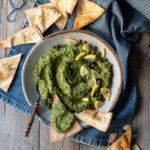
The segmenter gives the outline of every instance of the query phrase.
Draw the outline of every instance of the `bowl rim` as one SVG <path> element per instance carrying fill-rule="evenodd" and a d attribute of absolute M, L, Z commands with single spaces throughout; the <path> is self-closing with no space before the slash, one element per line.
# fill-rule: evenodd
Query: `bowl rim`
<path fill-rule="evenodd" d="M 68 33 L 73 32 L 78 32 L 87 34 L 94 37 L 98 40 L 102 42 L 112 53 L 115 58 L 118 65 L 119 67 L 121 80 L 120 78 L 120 84 L 118 88 L 117 92 L 114 98 L 115 99 L 110 108 L 109 107 L 109 111 L 113 111 L 112 110 L 115 106 L 118 100 L 122 90 L 123 84 L 123 72 L 121 62 L 119 58 L 119 57 L 114 49 L 108 42 L 103 39 L 98 35 L 97 35 L 94 33 L 90 31 L 84 30 L 80 30 L 70 29 L 68 30 L 58 31 L 48 35 L 45 37 L 44 37 L 34 45 L 28 54 L 23 65 L 22 74 L 22 86 L 24 95 L 27 102 L 30 106 L 32 106 L 31 102 L 28 99 L 28 98 L 25 88 L 25 76 L 24 76 L 27 64 L 29 57 L 37 47 L 43 43 L 43 41 L 48 40 L 46 39 L 51 39 L 51 38 L 56 36 L 59 35 Z M 38 115 L 42 117 L 39 113 Z"/>

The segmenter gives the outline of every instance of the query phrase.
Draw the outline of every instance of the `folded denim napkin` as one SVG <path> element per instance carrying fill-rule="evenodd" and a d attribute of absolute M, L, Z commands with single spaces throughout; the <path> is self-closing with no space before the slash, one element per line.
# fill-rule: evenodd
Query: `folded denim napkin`
<path fill-rule="evenodd" d="M 100 36 L 113 46 L 116 51 L 120 59 L 122 65 L 123 71 L 123 84 L 122 93 L 118 102 L 113 111 L 114 115 L 111 125 L 106 133 L 101 132 L 91 127 L 86 129 L 75 135 L 71 138 L 77 142 L 89 145 L 102 146 L 108 146 L 108 138 L 110 133 L 114 132 L 118 133 L 118 138 L 124 132 L 122 128 L 125 125 L 131 123 L 133 117 L 137 102 L 137 91 L 132 73 L 132 55 L 133 57 L 132 49 L 135 43 L 138 39 L 141 32 L 150 31 L 150 11 L 149 7 L 150 3 L 149 0 L 138 1 L 132 0 L 95 0 L 96 4 L 97 3 L 106 9 L 105 13 L 102 17 L 86 27 L 85 29 L 93 32 Z M 4 101 L 13 106 L 22 112 L 29 114 L 31 113 L 31 108 L 27 103 L 24 96 L 22 89 L 21 80 L 22 67 L 27 56 L 29 52 L 34 45 L 35 44 L 30 44 L 26 45 L 18 46 L 12 48 L 8 56 L 16 55 L 14 54 L 22 53 L 23 55 L 21 62 L 18 69 L 14 80 L 8 93 L 6 93 L 0 90 L 0 101 Z M 70 16 L 67 24 L 66 29 L 71 29 L 75 18 L 76 13 L 74 10 L 73 15 Z M 53 32 L 58 31 L 57 27 L 54 24 L 51 28 L 44 33 L 45 36 Z M 36 5 L 42 4 L 48 2 L 48 0 L 37 0 Z M 49 125 L 49 122 L 38 117 L 41 120 L 46 124 Z M 27 22 L 25 22 L 24 27 L 27 26 Z"/>

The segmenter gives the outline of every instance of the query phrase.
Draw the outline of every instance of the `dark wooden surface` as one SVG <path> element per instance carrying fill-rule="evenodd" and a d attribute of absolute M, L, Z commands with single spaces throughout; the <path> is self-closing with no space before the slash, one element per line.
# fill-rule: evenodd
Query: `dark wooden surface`
<path fill-rule="evenodd" d="M 31 130 L 30 136 L 26 139 L 23 135 L 23 132 L 29 118 L 29 117 L 16 110 L 10 106 L 2 102 L 0 104 L 0 113 L 1 117 L 0 122 L 0 150 L 104 150 L 99 148 L 86 146 L 81 144 L 76 143 L 67 139 L 63 141 L 53 144 L 50 143 L 49 138 L 49 128 L 40 123 L 35 121 Z M 143 150 L 150 150 L 149 134 L 150 136 L 150 121 L 149 117 L 150 111 L 150 33 L 145 33 L 141 39 L 135 47 L 134 52 L 135 54 L 133 60 L 135 60 L 134 67 L 134 72 L 136 76 L 136 79 L 139 91 L 139 99 L 138 108 L 136 111 L 136 115 L 133 121 L 133 126 L 134 132 L 137 136 L 135 141 L 140 145 Z M 6 21 L 6 17 L 8 13 L 9 13 L 11 9 L 8 0 L 0 0 L 0 40 L 4 39 L 7 37 L 20 30 L 22 22 L 25 16 L 23 11 L 20 12 L 19 19 L 14 23 L 10 23 Z M 0 49 L 0 58 L 4 58 L 10 49 Z M 31 7 L 33 3 L 33 0 L 29 0 L 24 8 L 25 9 Z M 21 1 L 19 0 L 12 0 L 17 4 Z"/>

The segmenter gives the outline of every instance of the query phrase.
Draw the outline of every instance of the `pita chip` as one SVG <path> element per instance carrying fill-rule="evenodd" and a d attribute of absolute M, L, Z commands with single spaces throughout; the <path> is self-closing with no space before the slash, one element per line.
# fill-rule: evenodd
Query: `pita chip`
<path fill-rule="evenodd" d="M 115 142 L 106 150 L 130 150 L 131 140 L 131 135 L 132 131 L 131 128 L 128 128 L 128 130 Z"/>
<path fill-rule="evenodd" d="M 27 18 L 29 22 L 30 27 L 31 25 L 35 25 L 39 28 L 42 33 L 44 32 L 54 23 L 61 17 L 61 13 L 55 8 L 54 7 L 52 8 L 46 9 L 48 8 L 42 7 L 37 7 L 39 8 L 33 7 L 35 8 L 28 9 L 25 11 Z"/>
<path fill-rule="evenodd" d="M 50 138 L 51 142 L 56 142 L 60 140 L 62 140 L 77 133 L 82 130 L 82 129 L 78 122 L 75 120 L 72 126 L 67 132 L 63 133 L 61 133 L 57 132 L 55 128 L 53 123 L 53 119 L 51 119 L 50 134 Z M 53 100 L 53 106 L 51 107 L 54 107 L 59 101 L 60 103 L 60 101 L 57 95 L 54 95 Z"/>
<path fill-rule="evenodd" d="M 109 137 L 109 144 L 112 144 L 115 140 L 117 136 L 117 133 L 111 133 Z"/>
<path fill-rule="evenodd" d="M 78 122 L 75 120 L 74 123 L 70 129 L 65 133 L 60 133 L 56 132 L 55 127 L 54 129 L 53 121 L 51 120 L 50 135 L 51 142 L 55 142 L 61 140 L 62 140 L 77 133 L 81 131 L 82 129 Z"/>
<path fill-rule="evenodd" d="M 73 11 L 77 3 L 77 0 L 52 0 L 53 3 L 54 1 L 55 5 L 56 3 L 58 7 L 61 8 L 67 12 L 67 13 L 72 14 Z M 80 1 L 81 0 L 79 0 L 79 1 Z"/>
<path fill-rule="evenodd" d="M 19 63 L 21 58 L 21 54 L 20 54 L 6 58 L 0 60 L 0 88 L 6 92 L 7 92 L 12 82 L 14 77 Z"/>
<path fill-rule="evenodd" d="M 74 23 L 74 27 L 72 28 L 76 29 L 80 29 L 93 22 L 97 19 L 102 16 L 105 11 L 102 7 L 95 3 L 89 0 L 79 0 L 78 3 L 77 11 L 77 15 Z"/>
<path fill-rule="evenodd" d="M 99 111 L 91 110 L 87 109 L 80 113 L 76 113 L 75 116 L 80 120 L 85 122 L 95 128 L 103 132 L 106 132 L 109 126 L 112 119 L 113 114 L 111 112 L 107 113 L 97 112 Z"/>
<path fill-rule="evenodd" d="M 0 42 L 0 48 L 9 48 L 13 46 L 24 44 L 36 43 L 43 38 L 42 34 L 41 33 L 36 26 L 30 26 L 32 27 L 28 27 L 16 33 L 12 36 Z"/>
<path fill-rule="evenodd" d="M 58 21 L 57 19 L 55 23 L 57 27 L 61 30 L 63 30 L 65 28 L 68 18 L 68 13 L 60 7 L 56 4 L 58 3 L 55 3 L 53 0 L 53 2 L 41 5 L 39 5 L 39 7 L 44 8 L 51 9 L 49 8 L 54 8 L 54 6 L 57 10 L 58 8 L 58 11 L 62 14 L 61 17 L 59 17 Z"/>

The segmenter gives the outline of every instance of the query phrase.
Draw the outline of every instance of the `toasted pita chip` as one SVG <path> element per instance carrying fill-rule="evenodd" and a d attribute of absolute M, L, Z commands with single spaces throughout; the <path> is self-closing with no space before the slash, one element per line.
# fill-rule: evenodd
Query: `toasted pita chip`
<path fill-rule="evenodd" d="M 53 3 L 54 1 L 55 5 L 56 3 L 58 7 L 61 8 L 70 14 L 72 14 L 73 11 L 77 3 L 77 0 L 52 0 Z"/>
<path fill-rule="evenodd" d="M 131 140 L 131 132 L 132 134 L 131 128 L 128 128 L 128 130 L 115 142 L 106 150 L 130 150 Z"/>
<path fill-rule="evenodd" d="M 93 110 L 89 110 L 87 109 L 80 113 L 76 113 L 75 115 L 78 119 L 83 121 L 97 129 L 101 131 L 106 132 L 110 124 L 113 114 L 111 112 L 107 113 L 104 113 Z"/>
<path fill-rule="evenodd" d="M 36 43 L 43 38 L 42 34 L 41 33 L 36 26 L 30 26 L 32 27 L 28 27 L 14 34 L 13 36 L 6 39 L 0 42 L 0 48 L 7 48 L 18 45 L 25 44 Z"/>
<path fill-rule="evenodd" d="M 53 120 L 51 119 L 50 134 L 50 138 L 51 142 L 54 142 L 65 139 L 66 138 L 69 136 L 71 136 L 77 133 L 82 130 L 82 129 L 78 122 L 75 120 L 71 128 L 65 133 L 60 133 L 56 131 L 53 123 Z M 53 98 L 53 106 L 51 107 L 54 107 L 57 103 L 61 102 L 60 101 L 57 95 L 56 94 Z"/>
<path fill-rule="evenodd" d="M 47 9 L 55 7 L 57 10 L 58 8 L 58 10 L 62 15 L 55 23 L 57 27 L 61 30 L 63 30 L 65 27 L 68 19 L 68 15 L 67 12 L 58 6 L 57 7 L 57 3 L 51 2 L 52 3 L 42 4 L 44 5 L 39 5 L 39 7 L 43 8 L 47 8 Z"/>
<path fill-rule="evenodd" d="M 46 9 L 48 8 L 41 7 L 37 7 L 39 8 L 35 8 L 27 9 L 25 12 L 29 22 L 30 27 L 32 25 L 36 25 L 40 30 L 43 33 L 45 31 L 54 23 L 61 17 L 61 13 L 55 8 L 54 7 L 52 8 Z"/>
<path fill-rule="evenodd" d="M 12 82 L 14 77 L 19 63 L 21 58 L 21 54 L 19 54 L 14 56 L 6 58 L 0 60 L 0 88 L 4 90 L 6 92 L 7 92 Z"/>
<path fill-rule="evenodd" d="M 91 23 L 97 19 L 102 16 L 105 11 L 102 7 L 95 3 L 91 1 L 87 0 L 79 0 L 78 5 L 77 11 L 77 15 L 74 23 L 74 27 L 72 28 L 76 29 L 80 29 Z"/>
<path fill-rule="evenodd" d="M 55 23 L 60 30 L 63 30 L 65 27 L 67 23 L 68 18 L 68 14 L 67 13 L 67 17 L 65 17 L 63 16 L 58 19 Z"/>
<path fill-rule="evenodd" d="M 115 140 L 117 136 L 117 133 L 111 133 L 109 137 L 109 144 L 113 143 Z"/>
<path fill-rule="evenodd" d="M 129 127 L 130 129 L 131 127 L 131 125 L 125 125 L 123 128 L 123 130 L 127 131 Z"/>

